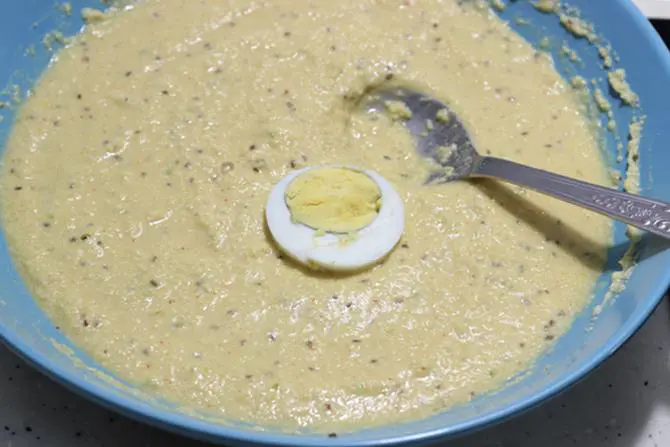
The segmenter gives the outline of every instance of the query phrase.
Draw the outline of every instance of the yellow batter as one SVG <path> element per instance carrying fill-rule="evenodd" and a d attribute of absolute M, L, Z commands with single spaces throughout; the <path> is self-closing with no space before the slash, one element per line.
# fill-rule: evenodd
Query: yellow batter
<path fill-rule="evenodd" d="M 356 105 L 366 87 L 390 80 L 418 85 L 447 102 L 470 129 L 480 151 L 605 185 L 608 178 L 586 113 L 546 56 L 539 54 L 487 10 L 454 0 L 222 1 L 146 0 L 125 13 L 99 16 L 56 59 L 21 110 L 4 159 L 2 185 L 4 225 L 14 256 L 35 296 L 68 336 L 120 376 L 188 405 L 230 418 L 293 430 L 304 427 L 329 433 L 422 417 L 491 390 L 522 370 L 563 331 L 588 300 L 611 237 L 607 219 L 534 193 L 487 181 L 423 187 L 426 171 L 400 121 L 361 116 Z M 383 264 L 357 275 L 330 277 L 300 269 L 275 250 L 264 231 L 263 207 L 272 185 L 296 167 L 322 164 L 356 165 L 376 171 L 392 182 L 405 201 L 406 233 L 396 250 Z"/>

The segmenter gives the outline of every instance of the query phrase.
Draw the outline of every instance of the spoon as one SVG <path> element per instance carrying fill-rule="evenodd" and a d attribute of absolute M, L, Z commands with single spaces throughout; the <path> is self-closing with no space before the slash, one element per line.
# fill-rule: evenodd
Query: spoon
<path fill-rule="evenodd" d="M 477 152 L 465 126 L 446 105 L 434 98 L 404 87 L 379 88 L 366 96 L 363 102 L 365 109 L 370 112 L 382 112 L 392 103 L 401 102 L 411 111 L 412 117 L 405 120 L 405 124 L 415 140 L 418 153 L 445 168 L 428 176 L 427 183 L 443 183 L 475 177 L 493 178 L 525 187 L 599 213 L 663 237 L 670 239 L 670 203 L 622 192 L 499 158 L 481 155 Z M 433 123 L 432 130 L 427 131 L 427 119 Z M 447 113 L 448 119 L 437 119 L 438 113 L 444 118 Z"/>

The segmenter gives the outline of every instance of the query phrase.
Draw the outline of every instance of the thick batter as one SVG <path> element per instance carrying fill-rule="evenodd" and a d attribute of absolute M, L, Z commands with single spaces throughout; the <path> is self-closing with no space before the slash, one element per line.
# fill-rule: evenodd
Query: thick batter
<path fill-rule="evenodd" d="M 14 256 L 35 296 L 68 336 L 121 376 L 184 404 L 266 426 L 333 432 L 421 417 L 491 390 L 524 369 L 563 332 L 589 299 L 610 239 L 610 221 L 570 205 L 490 181 L 422 187 L 426 171 L 401 123 L 359 116 L 355 104 L 368 85 L 386 81 L 411 82 L 447 101 L 469 127 L 480 151 L 606 185 L 607 175 L 596 138 L 582 107 L 545 55 L 539 54 L 486 9 L 452 0 L 225 1 L 147 0 L 111 18 L 101 16 L 60 53 L 21 110 L 4 159 L 2 185 L 4 225 Z M 283 258 L 268 239 L 262 216 L 268 190 L 287 173 L 301 166 L 327 163 L 355 165 L 374 170 L 392 181 L 404 200 L 407 216 L 405 237 L 385 263 L 360 274 L 334 277 L 305 271 Z"/>

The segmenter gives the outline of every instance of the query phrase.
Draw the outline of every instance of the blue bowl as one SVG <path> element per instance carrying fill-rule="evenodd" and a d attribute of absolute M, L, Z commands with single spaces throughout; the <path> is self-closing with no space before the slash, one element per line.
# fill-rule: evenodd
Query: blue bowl
<path fill-rule="evenodd" d="M 268 444 L 304 446 L 348 445 L 365 446 L 411 442 L 417 444 L 468 432 L 502 421 L 555 395 L 580 379 L 611 355 L 640 327 L 659 302 L 670 281 L 670 253 L 659 240 L 645 239 L 638 252 L 639 262 L 623 292 L 605 306 L 597 319 L 592 318 L 593 307 L 602 301 L 610 276 L 627 244 L 622 225 L 615 228 L 615 242 L 606 271 L 596 286 L 596 295 L 591 305 L 580 315 L 570 331 L 558 340 L 554 348 L 538 360 L 535 367 L 501 390 L 425 420 L 361 431 L 334 439 L 312 434 L 289 435 L 255 429 L 232 421 L 222 424 L 205 415 L 189 412 L 135 388 L 102 368 L 61 334 L 33 300 L 15 269 L 4 238 L 0 240 L 0 336 L 10 347 L 49 376 L 92 400 L 136 419 L 199 439 L 230 444 Z M 648 22 L 628 0 L 573 0 L 572 2 L 612 46 L 619 58 L 618 67 L 624 68 L 647 118 L 641 143 L 641 184 L 645 195 L 670 201 L 670 178 L 665 171 L 670 162 L 670 152 L 663 152 L 670 137 L 670 87 L 670 61 L 667 50 Z M 81 24 L 79 8 L 100 6 L 98 0 L 71 0 L 73 14 L 67 15 L 52 2 L 41 0 L 24 0 L 5 3 L 0 23 L 0 85 L 18 85 L 24 92 L 45 68 L 52 54 L 42 43 L 44 35 L 55 28 L 67 35 L 76 33 Z M 515 1 L 499 14 L 532 43 L 538 44 L 543 36 L 550 36 L 556 45 L 552 48 L 558 67 L 567 77 L 577 73 L 589 78 L 600 78 L 602 91 L 608 91 L 604 74 L 596 50 L 583 39 L 573 37 L 561 27 L 555 14 L 539 14 L 528 1 Z M 14 107 L 0 108 L 0 148 L 10 129 Z M 564 40 L 581 55 L 581 63 L 562 62 L 559 47 Z M 625 129 L 633 113 L 629 107 L 619 107 L 613 112 L 619 128 Z M 607 141 L 609 154 L 616 154 L 615 142 L 611 138 Z"/>

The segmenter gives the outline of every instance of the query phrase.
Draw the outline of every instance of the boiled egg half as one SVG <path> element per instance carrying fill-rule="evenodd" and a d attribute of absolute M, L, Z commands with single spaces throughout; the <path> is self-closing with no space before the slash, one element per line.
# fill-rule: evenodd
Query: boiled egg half
<path fill-rule="evenodd" d="M 272 189 L 267 202 L 265 215 L 269 231 L 280 249 L 293 259 L 313 269 L 336 271 L 356 271 L 375 265 L 386 257 L 396 246 L 404 231 L 404 208 L 401 198 L 388 181 L 373 171 L 345 166 L 318 166 L 301 169 L 286 176 Z"/>

